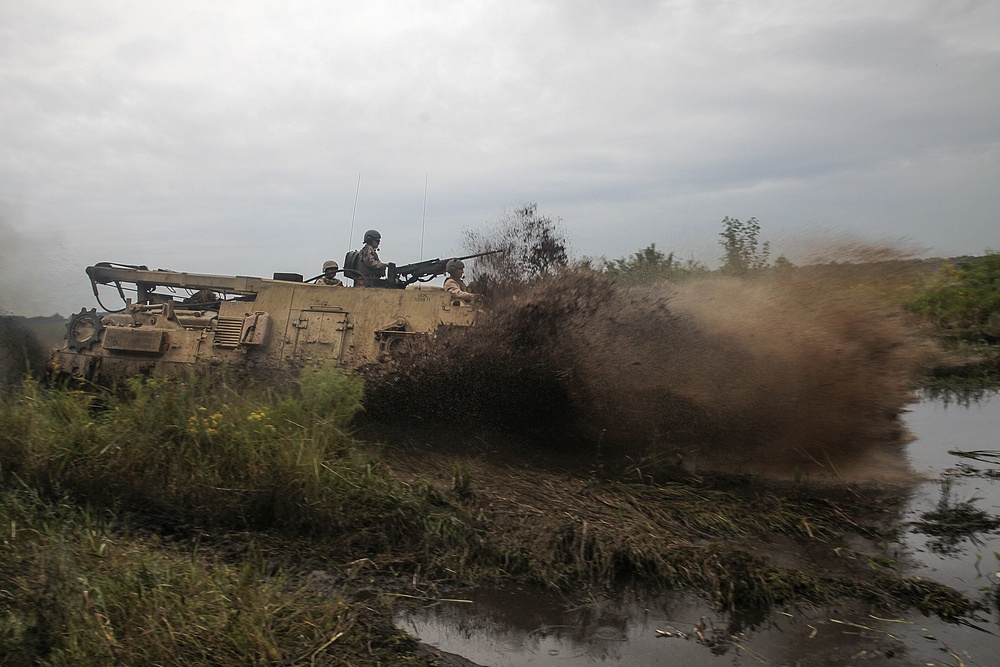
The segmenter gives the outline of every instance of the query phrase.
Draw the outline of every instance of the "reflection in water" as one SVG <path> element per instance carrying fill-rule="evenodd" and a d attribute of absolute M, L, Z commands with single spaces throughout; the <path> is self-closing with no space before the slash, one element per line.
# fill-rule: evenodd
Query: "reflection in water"
<path fill-rule="evenodd" d="M 954 498 L 953 489 L 955 477 L 949 473 L 945 473 L 940 482 L 941 494 L 935 509 L 922 513 L 918 521 L 913 522 L 914 531 L 929 536 L 927 546 L 936 554 L 958 554 L 963 543 L 967 540 L 977 547 L 983 547 L 983 534 L 993 532 L 1000 528 L 1000 518 L 980 509 L 976 504 L 979 498 L 972 498 L 960 501 Z M 966 468 L 962 475 L 970 475 Z"/>
<path fill-rule="evenodd" d="M 473 605 L 441 605 L 401 613 L 397 624 L 426 643 L 489 666 L 664 665 L 847 665 L 995 665 L 1000 654 L 1000 613 L 997 596 L 1000 567 L 1000 538 L 995 530 L 981 526 L 972 539 L 956 539 L 948 552 L 942 552 L 932 535 L 906 530 L 895 555 L 913 574 L 947 584 L 982 602 L 985 610 L 971 625 L 947 623 L 912 611 L 899 615 L 879 614 L 855 604 L 816 609 L 778 609 L 766 617 L 716 613 L 689 595 L 625 591 L 613 598 L 594 598 L 575 602 L 545 591 L 480 589 L 467 594 Z M 994 393 L 966 403 L 929 398 L 913 406 L 905 421 L 917 438 L 907 449 L 912 468 L 928 479 L 913 491 L 900 522 L 915 528 L 936 510 L 961 508 L 977 510 L 991 518 L 1000 514 L 1000 465 L 992 461 L 950 455 L 948 450 L 999 450 L 996 433 L 1000 432 L 1000 398 Z M 778 556 L 801 567 L 836 566 L 828 554 L 813 554 L 784 538 L 771 546 Z M 948 470 L 949 474 L 944 495 L 939 477 Z M 942 518 L 955 520 L 955 513 Z"/>
<path fill-rule="evenodd" d="M 963 504 L 990 517 L 1000 515 L 1000 466 L 989 458 L 978 460 L 948 452 L 1000 450 L 1000 394 L 983 395 L 978 401 L 926 400 L 913 406 L 907 417 L 908 426 L 919 438 L 910 445 L 908 452 L 912 467 L 930 480 L 915 490 L 905 520 L 917 523 L 927 514 L 939 509 L 943 501 L 948 508 Z M 977 596 L 996 584 L 994 575 L 1000 568 L 1000 559 L 994 554 L 1000 551 L 1000 538 L 995 531 L 975 533 L 975 540 L 956 540 L 955 549 L 942 554 L 933 536 L 914 530 L 905 535 L 904 544 L 921 569 L 916 573 L 948 584 L 971 596 Z"/>
<path fill-rule="evenodd" d="M 736 638 L 756 628 L 762 619 L 734 615 L 723 622 L 699 601 L 687 596 L 647 596 L 641 599 L 633 592 L 625 592 L 614 598 L 593 598 L 581 604 L 573 604 L 540 590 L 518 589 L 479 589 L 471 594 L 473 607 L 446 605 L 405 613 L 399 619 L 399 626 L 426 642 L 484 665 L 568 665 L 600 663 L 611 664 L 697 664 L 703 654 L 721 656 L 738 651 Z"/>
<path fill-rule="evenodd" d="M 611 664 L 616 665 L 784 665 L 806 660 L 803 664 L 840 667 L 862 657 L 866 665 L 900 665 L 903 657 L 921 664 L 935 664 L 935 652 L 939 657 L 943 643 L 926 638 L 929 619 L 904 619 L 876 617 L 858 605 L 824 609 L 790 609 L 763 618 L 747 619 L 734 614 L 716 614 L 699 601 L 687 595 L 648 595 L 641 599 L 628 592 L 614 599 L 595 599 L 579 607 L 553 608 L 551 595 L 541 591 L 478 590 L 473 595 L 474 607 L 441 605 L 400 615 L 398 626 L 440 649 L 461 655 L 478 664 L 495 667 Z M 986 664 L 967 659 L 966 665 Z"/>

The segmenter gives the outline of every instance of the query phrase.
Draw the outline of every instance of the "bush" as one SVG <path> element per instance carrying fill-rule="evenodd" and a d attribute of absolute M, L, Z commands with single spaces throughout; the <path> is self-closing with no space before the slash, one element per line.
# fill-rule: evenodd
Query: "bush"
<path fill-rule="evenodd" d="M 646 284 L 664 280 L 675 280 L 703 275 L 707 272 L 707 268 L 695 260 L 690 259 L 683 263 L 675 258 L 674 253 L 665 254 L 657 249 L 655 243 L 651 244 L 631 256 L 608 261 L 604 268 L 604 273 L 615 280 L 619 284 L 626 286 Z"/>
<path fill-rule="evenodd" d="M 908 309 L 925 317 L 943 332 L 946 337 L 958 340 L 994 344 L 1000 342 L 1000 253 L 990 252 L 983 257 L 974 259 L 960 266 L 950 265 L 941 270 L 935 283 L 906 304 Z"/>

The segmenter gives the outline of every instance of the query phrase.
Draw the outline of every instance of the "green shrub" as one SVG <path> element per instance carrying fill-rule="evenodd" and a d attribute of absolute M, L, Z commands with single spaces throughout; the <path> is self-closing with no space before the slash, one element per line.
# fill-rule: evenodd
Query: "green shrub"
<path fill-rule="evenodd" d="M 293 384 L 280 388 L 244 386 L 237 392 L 220 376 L 185 379 L 135 378 L 120 392 L 95 395 L 66 389 L 46 388 L 30 383 L 0 400 L 0 468 L 49 496 L 63 493 L 100 507 L 118 507 L 152 516 L 169 525 L 193 524 L 234 529 L 273 529 L 287 533 L 341 537 L 337 544 L 346 550 L 380 551 L 418 539 L 424 530 L 421 495 L 391 478 L 378 461 L 356 449 L 345 430 L 361 404 L 362 382 L 335 368 L 304 372 Z"/>
<path fill-rule="evenodd" d="M 683 263 L 675 258 L 674 253 L 665 254 L 656 248 L 655 243 L 651 244 L 631 256 L 608 261 L 603 270 L 606 275 L 612 278 L 619 284 L 627 286 L 646 284 L 666 280 L 677 280 L 704 275 L 708 269 L 692 258 Z"/>
<path fill-rule="evenodd" d="M 942 269 L 936 282 L 906 304 L 908 309 L 924 316 L 942 331 L 946 337 L 973 342 L 980 341 L 994 344 L 1000 342 L 1000 253 L 989 252 L 984 257 L 969 261 L 961 266 L 949 266 Z"/>

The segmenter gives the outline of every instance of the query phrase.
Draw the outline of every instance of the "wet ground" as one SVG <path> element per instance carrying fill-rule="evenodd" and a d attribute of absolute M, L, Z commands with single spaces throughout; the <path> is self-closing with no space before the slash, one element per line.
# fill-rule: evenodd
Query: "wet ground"
<path fill-rule="evenodd" d="M 662 595 L 628 589 L 608 598 L 573 600 L 534 590 L 477 589 L 455 597 L 466 601 L 440 602 L 398 617 L 397 624 L 424 642 L 477 664 L 494 666 L 661 665 L 910 665 L 987 666 L 1000 664 L 1000 614 L 996 598 L 1000 580 L 1000 531 L 934 531 L 935 522 L 921 524 L 931 512 L 944 510 L 947 517 L 990 519 L 1000 515 L 1000 460 L 989 454 L 1000 450 L 1000 395 L 992 394 L 970 401 L 928 397 L 912 405 L 905 422 L 917 438 L 906 448 L 911 468 L 927 480 L 914 485 L 901 518 L 901 542 L 888 546 L 887 553 L 911 574 L 944 583 L 985 604 L 971 623 L 950 623 L 912 611 L 880 615 L 856 603 L 833 607 L 784 609 L 757 616 L 715 613 L 696 597 L 682 594 Z M 811 555 L 777 542 L 772 546 L 777 552 L 787 548 L 786 558 L 811 559 Z"/>

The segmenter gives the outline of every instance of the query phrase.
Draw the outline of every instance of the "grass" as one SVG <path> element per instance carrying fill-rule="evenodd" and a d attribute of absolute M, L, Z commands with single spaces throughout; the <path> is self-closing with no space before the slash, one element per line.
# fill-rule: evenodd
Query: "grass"
<path fill-rule="evenodd" d="M 922 387 L 953 391 L 972 391 L 1000 388 L 1000 280 L 1000 252 L 987 252 L 984 256 L 970 259 L 959 265 L 950 264 L 944 267 L 911 294 L 905 301 L 905 307 L 929 325 L 931 334 L 941 343 L 946 354 L 926 370 L 920 381 Z"/>
<path fill-rule="evenodd" d="M 26 382 L 0 399 L 0 665 L 45 664 L 426 664 L 389 625 L 390 598 L 354 603 L 352 594 L 363 584 L 387 592 L 488 581 L 535 583 L 566 591 L 636 579 L 654 587 L 694 589 L 720 609 L 742 609 L 853 598 L 884 606 L 910 605 L 951 618 L 968 613 L 973 604 L 948 587 L 904 576 L 876 553 L 858 570 L 800 572 L 756 547 L 764 536 L 779 535 L 835 553 L 849 536 L 889 539 L 871 516 L 871 499 L 823 499 L 811 494 L 694 480 L 629 482 L 522 468 L 424 452 L 362 446 L 348 432 L 363 395 L 358 379 L 335 370 L 311 371 L 278 386 L 255 385 L 219 375 L 181 380 L 137 379 L 111 391 L 85 391 Z M 333 583 L 318 589 L 308 583 L 311 569 L 327 573 Z"/>
<path fill-rule="evenodd" d="M 360 406 L 360 383 L 338 372 L 310 371 L 281 393 L 260 387 L 238 392 L 222 378 L 136 379 L 116 393 L 47 390 L 31 382 L 8 402 L 0 418 L 0 456 L 5 469 L 48 494 L 62 492 L 101 507 L 125 507 L 168 524 L 191 524 L 345 538 L 347 549 L 382 549 L 385 544 L 365 543 L 365 538 L 394 541 L 408 538 L 417 527 L 418 504 L 380 470 L 378 461 L 358 454 L 345 430 Z M 373 524 L 381 527 L 377 533 L 365 530 Z"/>
<path fill-rule="evenodd" d="M 350 602 L 335 594 L 293 585 L 283 574 L 270 572 L 263 560 L 252 555 L 236 565 L 166 545 L 155 538 L 119 535 L 91 512 L 65 501 L 46 501 L 29 491 L 7 490 L 0 495 L 0 520 L 5 529 L 0 551 L 0 665 L 214 664 L 230 665 L 343 665 L 366 664 L 403 665 L 427 664 L 412 655 L 413 641 L 396 632 L 367 606 Z"/>

